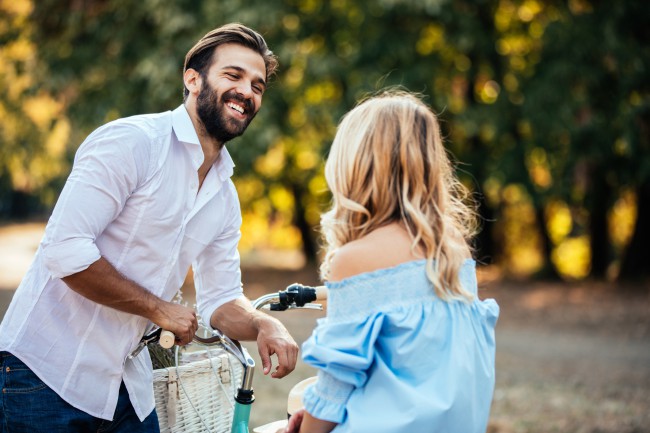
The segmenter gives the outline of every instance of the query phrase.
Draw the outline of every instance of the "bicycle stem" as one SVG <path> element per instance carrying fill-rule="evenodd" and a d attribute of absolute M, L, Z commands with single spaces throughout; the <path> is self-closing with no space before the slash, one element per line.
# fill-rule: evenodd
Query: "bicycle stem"
<path fill-rule="evenodd" d="M 252 384 L 254 373 L 255 362 L 246 350 L 242 349 L 241 354 L 246 358 L 246 363 L 242 363 L 244 368 L 241 387 L 237 389 L 237 394 L 234 399 L 235 401 L 232 426 L 231 433 L 249 433 L 248 425 L 250 417 L 251 407 L 255 399 Z"/>
<path fill-rule="evenodd" d="M 242 384 L 240 390 L 247 392 L 252 392 L 253 388 L 252 389 L 252 384 L 254 373 L 255 363 L 254 359 L 250 356 L 248 352 L 242 349 L 242 353 L 245 357 L 247 362 L 243 365 L 244 369 L 242 380 Z"/>

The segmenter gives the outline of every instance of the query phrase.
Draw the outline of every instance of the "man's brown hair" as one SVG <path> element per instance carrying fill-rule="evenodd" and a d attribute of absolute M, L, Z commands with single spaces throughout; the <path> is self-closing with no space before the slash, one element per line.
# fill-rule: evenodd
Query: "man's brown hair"
<path fill-rule="evenodd" d="M 213 55 L 217 47 L 223 44 L 231 43 L 238 44 L 258 52 L 264 60 L 267 80 L 275 73 L 278 67 L 278 59 L 268 47 L 263 37 L 255 31 L 239 23 L 230 23 L 222 26 L 209 32 L 198 41 L 186 54 L 183 71 L 191 68 L 197 71 L 203 77 L 212 63 Z M 184 99 L 189 94 L 189 90 L 184 87 Z"/>

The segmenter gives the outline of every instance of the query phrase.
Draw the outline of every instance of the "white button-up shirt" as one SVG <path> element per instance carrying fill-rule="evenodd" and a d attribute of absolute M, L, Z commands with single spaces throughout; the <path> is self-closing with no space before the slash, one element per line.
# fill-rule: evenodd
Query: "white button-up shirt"
<path fill-rule="evenodd" d="M 203 152 L 186 108 L 182 105 L 172 112 L 136 116 L 111 122 L 94 131 L 78 149 L 72 171 L 58 200 L 32 264 L 16 292 L 0 327 L 0 349 L 11 352 L 31 368 L 45 383 L 70 404 L 96 417 L 111 420 L 114 414 L 120 385 L 123 380 L 137 414 L 142 420 L 154 409 L 151 362 L 147 349 L 131 361 L 127 356 L 136 346 L 149 324 L 145 318 L 115 310 L 89 300 L 69 288 L 61 279 L 83 270 L 103 256 L 123 275 L 165 300 L 171 300 L 184 281 L 190 265 L 194 272 L 198 311 L 206 323 L 218 306 L 242 296 L 240 263 L 237 246 L 240 237 L 241 211 L 235 188 L 231 180 L 234 165 L 225 147 L 208 173 L 200 190 L 197 171 L 203 160 Z"/>

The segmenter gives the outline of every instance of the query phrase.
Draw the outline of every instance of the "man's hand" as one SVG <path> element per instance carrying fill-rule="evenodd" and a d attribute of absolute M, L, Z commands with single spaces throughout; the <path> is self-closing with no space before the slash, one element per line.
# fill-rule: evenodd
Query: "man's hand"
<path fill-rule="evenodd" d="M 298 354 L 298 346 L 286 329 L 278 320 L 267 315 L 259 315 L 258 322 L 258 331 L 257 342 L 259 354 L 262 361 L 264 375 L 267 375 L 271 370 L 272 366 L 271 355 L 276 354 L 278 361 L 278 365 L 275 370 L 271 375 L 274 378 L 281 378 L 292 372 L 295 368 Z"/>
<path fill-rule="evenodd" d="M 234 339 L 244 341 L 257 341 L 259 353 L 262 361 L 264 374 L 270 374 L 272 366 L 271 356 L 275 354 L 278 359 L 278 366 L 271 376 L 275 378 L 282 378 L 291 372 L 295 368 L 298 352 L 297 344 L 280 321 L 262 312 L 255 310 L 249 300 L 243 296 L 220 306 L 212 315 L 210 322 L 212 327 L 219 329 L 226 335 Z"/>
<path fill-rule="evenodd" d="M 194 309 L 179 304 L 161 301 L 156 310 L 155 314 L 152 316 L 151 321 L 163 329 L 171 332 L 176 336 L 176 345 L 185 345 L 191 342 L 198 328 L 198 323 Z"/>

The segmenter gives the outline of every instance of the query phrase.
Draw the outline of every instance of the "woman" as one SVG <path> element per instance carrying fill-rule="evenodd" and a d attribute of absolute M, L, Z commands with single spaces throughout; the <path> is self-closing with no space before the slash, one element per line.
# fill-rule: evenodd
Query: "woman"
<path fill-rule="evenodd" d="M 363 102 L 346 115 L 340 124 L 326 164 L 325 175 L 333 196 L 333 208 L 322 217 L 322 228 L 326 242 L 326 255 L 320 271 L 329 290 L 327 318 L 321 320 L 310 339 L 303 344 L 303 360 L 319 370 L 316 384 L 307 389 L 303 398 L 305 409 L 290 419 L 286 432 L 406 432 L 483 433 L 486 429 L 494 386 L 494 328 L 499 312 L 495 300 L 478 300 L 476 276 L 469 241 L 474 231 L 474 211 L 464 203 L 466 192 L 456 177 L 442 141 L 437 117 L 417 96 L 401 91 L 387 91 Z"/>

